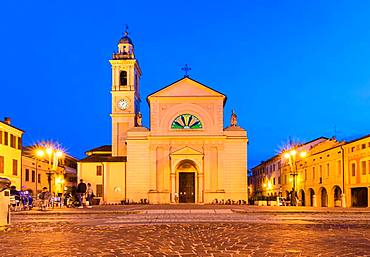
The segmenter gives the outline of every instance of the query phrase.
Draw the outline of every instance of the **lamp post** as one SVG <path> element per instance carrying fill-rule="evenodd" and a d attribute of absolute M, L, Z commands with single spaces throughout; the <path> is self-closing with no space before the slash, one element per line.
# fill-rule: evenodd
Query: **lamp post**
<path fill-rule="evenodd" d="M 48 161 L 48 170 L 46 173 L 48 177 L 48 180 L 49 192 L 51 192 L 51 186 L 52 176 L 55 172 L 57 170 L 59 159 L 63 158 L 64 154 L 62 150 L 56 148 L 51 145 L 49 145 L 45 147 L 39 147 L 36 151 L 36 157 L 42 160 L 43 159 L 47 159 Z"/>
<path fill-rule="evenodd" d="M 37 150 L 35 156 L 36 162 L 35 177 L 35 193 L 37 196 L 38 192 L 38 182 L 39 184 L 38 177 L 38 166 L 40 159 L 38 155 L 39 155 Z"/>
<path fill-rule="evenodd" d="M 296 190 L 296 177 L 298 176 L 297 161 L 297 156 L 298 156 L 302 159 L 306 157 L 307 156 L 307 152 L 305 150 L 299 151 L 298 151 L 294 149 L 290 149 L 292 150 L 287 151 L 283 154 L 284 158 L 289 161 L 288 162 L 290 167 L 290 176 L 292 176 L 293 190 L 294 194 L 295 194 Z M 293 194 L 292 198 L 294 197 L 295 199 L 295 195 L 294 196 Z"/>

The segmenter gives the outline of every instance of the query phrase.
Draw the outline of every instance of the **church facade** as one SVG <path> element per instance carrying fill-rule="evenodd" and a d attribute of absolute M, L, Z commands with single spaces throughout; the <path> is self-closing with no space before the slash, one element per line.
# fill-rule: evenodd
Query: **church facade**
<path fill-rule="evenodd" d="M 134 45 L 126 32 L 118 44 L 118 50 L 110 61 L 112 68 L 112 86 L 111 90 L 112 100 L 112 144 L 95 148 L 86 152 L 87 157 L 78 162 L 78 178 L 92 184 L 95 194 L 105 203 L 133 202 L 154 203 L 203 203 L 235 201 L 244 201 L 248 200 L 247 189 L 247 132 L 237 125 L 237 118 L 233 111 L 229 126 L 224 127 L 224 106 L 226 102 L 226 96 L 219 92 L 194 80 L 187 76 L 149 95 L 146 99 L 150 109 L 150 128 L 142 127 L 140 84 L 141 70 L 134 53 Z"/>

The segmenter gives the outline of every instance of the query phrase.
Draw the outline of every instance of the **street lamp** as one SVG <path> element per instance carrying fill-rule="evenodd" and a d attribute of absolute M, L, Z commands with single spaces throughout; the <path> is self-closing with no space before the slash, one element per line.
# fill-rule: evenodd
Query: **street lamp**
<path fill-rule="evenodd" d="M 287 158 L 290 168 L 290 175 L 292 176 L 293 188 L 294 193 L 296 190 L 296 177 L 298 176 L 297 163 L 297 157 L 298 155 L 301 159 L 306 158 L 307 154 L 307 153 L 305 150 L 299 151 L 295 149 L 290 149 L 292 150 L 286 151 L 283 155 L 286 160 Z"/>
<path fill-rule="evenodd" d="M 59 161 L 59 159 L 63 159 L 64 155 L 63 151 L 57 148 L 56 148 L 52 145 L 48 145 L 43 147 L 42 146 L 37 149 L 36 150 L 35 154 L 37 158 L 41 160 L 45 158 L 47 155 L 48 165 L 48 170 L 46 173 L 48 176 L 48 182 L 49 190 L 51 193 L 51 186 L 52 176 L 55 172 L 57 169 Z"/>

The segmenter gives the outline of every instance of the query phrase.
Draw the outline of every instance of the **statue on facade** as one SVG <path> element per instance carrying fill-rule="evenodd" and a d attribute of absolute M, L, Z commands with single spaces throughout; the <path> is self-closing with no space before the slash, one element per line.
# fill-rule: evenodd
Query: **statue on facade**
<path fill-rule="evenodd" d="M 232 112 L 230 122 L 230 126 L 234 127 L 237 126 L 237 116 L 234 111 L 233 109 Z"/>
<path fill-rule="evenodd" d="M 141 112 L 138 112 L 136 116 L 136 121 L 137 127 L 142 127 L 142 116 Z"/>

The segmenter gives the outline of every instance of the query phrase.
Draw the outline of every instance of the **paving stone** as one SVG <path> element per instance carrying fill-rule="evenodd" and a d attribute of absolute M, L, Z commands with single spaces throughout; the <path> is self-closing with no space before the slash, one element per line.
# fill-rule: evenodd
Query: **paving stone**
<path fill-rule="evenodd" d="M 131 215 L 115 214 L 78 214 L 65 216 L 61 215 L 20 215 L 13 217 L 12 224 L 8 232 L 0 232 L 1 256 L 144 256 L 217 256 L 221 257 L 232 256 L 285 256 L 289 257 L 302 256 L 369 256 L 370 248 L 370 215 L 342 214 L 331 215 L 323 214 L 293 213 L 289 214 L 243 214 L 230 212 L 176 210 L 175 212 L 158 210 L 154 208 L 155 212 Z"/>

